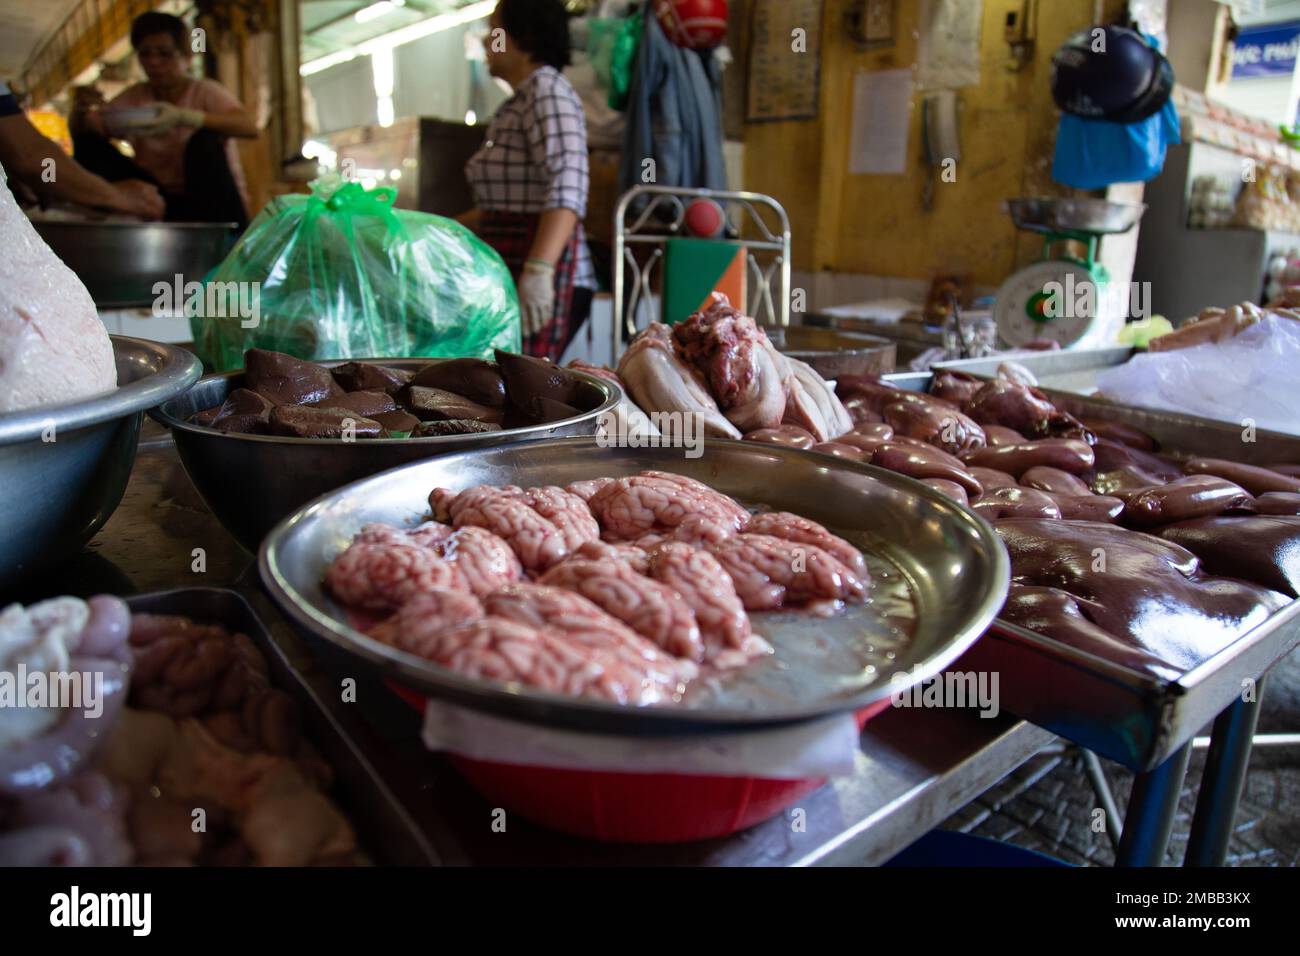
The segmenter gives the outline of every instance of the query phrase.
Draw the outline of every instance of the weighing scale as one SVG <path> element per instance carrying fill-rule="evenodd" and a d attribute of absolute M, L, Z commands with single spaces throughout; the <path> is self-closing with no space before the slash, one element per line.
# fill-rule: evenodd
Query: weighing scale
<path fill-rule="evenodd" d="M 1113 345 L 1124 322 L 1128 298 L 1108 295 L 1110 274 L 1096 259 L 1101 236 L 1127 232 L 1140 220 L 1146 205 L 1093 199 L 1022 198 L 1005 201 L 1004 208 L 1019 229 L 1044 234 L 1041 260 L 1011 275 L 998 290 L 992 313 L 1002 345 L 1017 349 L 1037 340 L 1055 340 L 1064 348 L 1087 348 Z"/>

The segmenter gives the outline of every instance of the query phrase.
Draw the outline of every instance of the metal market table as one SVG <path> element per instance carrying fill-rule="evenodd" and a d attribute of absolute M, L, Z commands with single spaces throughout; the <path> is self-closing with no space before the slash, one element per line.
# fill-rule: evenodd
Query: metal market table
<path fill-rule="evenodd" d="M 1006 715 L 984 720 L 975 711 L 891 709 L 867 723 L 854 772 L 800 800 L 802 826 L 794 828 L 790 812 L 731 837 L 680 845 L 646 846 L 595 843 L 511 820 L 505 833 L 493 832 L 490 806 L 440 757 L 428 754 L 418 739 L 418 718 L 391 694 L 362 684 L 357 697 L 369 704 L 337 715 L 383 776 L 400 803 L 427 838 L 426 857 L 447 865 L 643 864 L 648 865 L 864 865 L 884 862 L 1053 742 L 1054 734 Z M 167 433 L 147 420 L 130 482 L 120 507 L 82 555 L 49 572 L 9 598 L 26 601 L 64 593 L 145 593 L 192 587 L 232 587 L 248 599 L 287 656 L 311 683 L 335 688 L 334 678 L 317 662 L 260 589 L 252 559 L 217 522 L 190 485 Z"/>

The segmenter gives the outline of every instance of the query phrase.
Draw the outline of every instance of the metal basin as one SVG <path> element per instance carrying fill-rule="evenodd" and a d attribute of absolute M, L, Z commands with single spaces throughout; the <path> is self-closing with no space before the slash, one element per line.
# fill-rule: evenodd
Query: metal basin
<path fill-rule="evenodd" d="M 785 328 L 773 327 L 765 329 L 776 348 L 783 353 L 808 364 L 824 378 L 832 381 L 842 375 L 883 375 L 895 371 L 897 356 L 897 346 L 886 338 L 812 326 L 790 326 Z"/>
<path fill-rule="evenodd" d="M 172 346 L 121 336 L 112 336 L 120 388 L 105 396 L 73 404 L 29 410 L 0 416 L 0 469 L 6 501 L 4 519 L 0 524 L 0 584 L 10 584 L 32 571 L 74 554 L 102 527 L 121 500 L 134 460 L 143 412 L 185 391 L 201 376 L 201 364 L 193 354 Z"/>
<path fill-rule="evenodd" d="M 1018 228 L 1042 233 L 1073 231 L 1101 234 L 1117 234 L 1127 232 L 1139 221 L 1147 208 L 1145 204 L 1113 201 L 1091 198 L 1028 197 L 1004 200 L 1004 208 Z"/>
<path fill-rule="evenodd" d="M 200 281 L 228 252 L 235 223 L 118 223 L 33 220 L 33 226 L 55 253 L 84 283 L 98 308 L 111 309 L 150 306 L 158 298 L 152 289 L 161 280 L 173 285 L 178 274 L 186 281 Z"/>
<path fill-rule="evenodd" d="M 193 483 L 216 517 L 244 548 L 255 553 L 264 535 L 278 522 L 305 503 L 349 483 L 396 466 L 457 451 L 546 438 L 596 434 L 599 415 L 613 409 L 623 398 L 619 387 L 606 380 L 574 371 L 588 388 L 590 410 L 576 417 L 549 424 L 486 433 L 425 438 L 357 440 L 311 439 L 225 433 L 187 421 L 195 412 L 220 405 L 230 391 L 241 386 L 243 371 L 204 377 L 193 389 L 156 409 L 150 416 L 172 430 L 177 451 Z M 350 361 L 364 361 L 414 371 L 435 363 L 437 359 L 349 359 L 317 363 L 329 368 Z"/>
<path fill-rule="evenodd" d="M 258 567 L 272 598 L 322 651 L 345 652 L 352 660 L 422 694 L 527 721 L 603 733 L 662 734 L 751 730 L 862 709 L 940 671 L 976 641 L 1001 607 L 1009 585 L 1009 560 L 997 534 L 982 519 L 921 483 L 893 473 L 816 454 L 744 442 L 706 441 L 701 458 L 689 459 L 678 449 L 604 447 L 596 440 L 578 438 L 473 450 L 405 466 L 325 495 L 277 526 L 263 542 Z M 748 505 L 791 511 L 823 523 L 861 549 L 873 576 L 870 600 L 827 618 L 786 611 L 751 615 L 755 630 L 774 645 L 776 653 L 720 679 L 693 682 L 679 704 L 637 708 L 468 678 L 370 639 L 350 626 L 321 583 L 328 565 L 363 525 L 374 521 L 406 526 L 428 516 L 428 495 L 435 486 L 463 489 L 479 484 L 558 485 L 601 476 L 624 477 L 651 468 L 698 479 Z"/>

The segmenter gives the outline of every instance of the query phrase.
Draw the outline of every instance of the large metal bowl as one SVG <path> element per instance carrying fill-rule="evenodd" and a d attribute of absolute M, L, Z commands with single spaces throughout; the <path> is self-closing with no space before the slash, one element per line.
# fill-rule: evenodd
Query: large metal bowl
<path fill-rule="evenodd" d="M 599 440 L 574 438 L 468 451 L 396 469 L 320 498 L 275 528 L 263 543 L 258 566 L 267 591 L 305 635 L 320 647 L 425 695 L 527 721 L 596 732 L 646 734 L 734 731 L 799 722 L 863 708 L 940 671 L 964 652 L 992 622 L 1007 595 L 1010 562 L 994 530 L 976 515 L 921 483 L 884 470 L 811 453 L 746 442 L 706 441 L 701 457 L 685 458 L 681 449 L 605 447 Z M 479 484 L 558 485 L 601 476 L 624 477 L 648 469 L 676 472 L 699 480 L 747 504 L 792 511 L 827 525 L 863 550 L 874 579 L 871 601 L 827 618 L 789 612 L 751 616 L 756 630 L 772 643 L 777 653 L 719 680 L 696 681 L 679 705 L 637 708 L 464 677 L 368 638 L 344 622 L 344 614 L 321 586 L 328 565 L 363 525 L 374 521 L 406 526 L 428 516 L 428 495 L 435 486 L 463 489 Z"/>
<path fill-rule="evenodd" d="M 775 347 L 789 357 L 805 362 L 827 380 L 834 380 L 844 375 L 880 375 L 893 373 L 896 367 L 897 353 L 896 345 L 886 338 L 813 326 L 765 327 Z"/>
<path fill-rule="evenodd" d="M 57 255 L 83 282 L 99 309 L 116 309 L 148 306 L 155 301 L 154 284 L 162 280 L 172 287 L 178 274 L 185 281 L 199 281 L 228 254 L 235 223 L 122 223 L 83 221 L 32 220 L 34 228 Z"/>
<path fill-rule="evenodd" d="M 590 411 L 559 422 L 487 433 L 429 438 L 344 440 L 336 439 L 309 439 L 226 433 L 188 421 L 195 412 L 220 405 L 232 389 L 240 387 L 243 371 L 204 377 L 193 389 L 154 410 L 150 416 L 172 430 L 177 451 L 193 483 L 216 517 L 244 548 L 255 554 L 264 535 L 279 521 L 309 501 L 349 483 L 406 463 L 471 448 L 493 446 L 538 439 L 596 434 L 599 416 L 614 409 L 624 397 L 618 386 L 606 380 L 574 371 L 590 391 Z M 438 359 L 371 359 L 321 361 L 326 368 L 352 361 L 364 361 L 414 371 L 435 363 Z"/>
<path fill-rule="evenodd" d="M 74 554 L 107 520 L 122 498 L 134 460 L 143 412 L 185 391 L 201 376 L 201 364 L 193 354 L 170 345 L 112 335 L 119 389 L 102 397 L 66 405 L 29 410 L 0 416 L 0 471 L 6 503 L 0 527 L 0 584 L 10 584 L 29 572 Z"/>
<path fill-rule="evenodd" d="M 1147 207 L 1145 204 L 1088 198 L 1025 197 L 1005 200 L 1003 206 L 1018 228 L 1041 233 L 1074 231 L 1101 234 L 1119 234 L 1129 231 L 1141 218 Z"/>

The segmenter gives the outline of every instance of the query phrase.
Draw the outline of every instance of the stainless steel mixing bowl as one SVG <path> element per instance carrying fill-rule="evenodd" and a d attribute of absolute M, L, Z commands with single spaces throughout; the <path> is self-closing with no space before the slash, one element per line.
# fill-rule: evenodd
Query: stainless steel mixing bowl
<path fill-rule="evenodd" d="M 1091 198 L 1025 197 L 1005 200 L 1002 206 L 1018 228 L 1036 232 L 1076 231 L 1103 234 L 1117 234 L 1127 232 L 1140 220 L 1147 207 L 1141 203 L 1111 201 Z"/>
<path fill-rule="evenodd" d="M 54 252 L 83 282 L 100 310 L 148 306 L 156 300 L 155 283 L 162 281 L 172 286 L 178 274 L 186 281 L 199 281 L 228 254 L 235 223 L 131 223 L 34 220 L 32 225 Z"/>
<path fill-rule="evenodd" d="M 595 435 L 600 414 L 613 410 L 623 398 L 618 386 L 604 379 L 574 371 L 588 389 L 590 410 L 576 417 L 549 424 L 484 433 L 427 438 L 343 440 L 290 438 L 275 436 L 226 433 L 188 422 L 193 413 L 222 404 L 228 393 L 241 385 L 243 371 L 204 377 L 193 389 L 156 409 L 150 416 L 172 430 L 178 453 L 194 485 L 219 521 L 248 551 L 255 553 L 264 535 L 283 518 L 307 502 L 347 484 L 400 465 L 463 450 L 545 438 Z M 364 361 L 414 371 L 439 361 L 431 358 L 399 359 L 370 358 L 320 362 L 328 368 L 350 361 Z"/>
<path fill-rule="evenodd" d="M 0 415 L 0 472 L 4 497 L 4 517 L 0 524 L 0 585 L 11 584 L 29 572 L 75 554 L 107 520 L 121 500 L 134 460 L 143 412 L 185 391 L 201 376 L 201 364 L 193 354 L 172 346 L 123 336 L 112 336 L 120 388 L 105 396 L 71 404 Z"/>
<path fill-rule="evenodd" d="M 882 337 L 805 325 L 784 327 L 764 327 L 776 348 L 789 357 L 805 362 L 826 380 L 834 380 L 843 375 L 880 375 L 894 373 L 898 353 L 894 343 Z"/>

